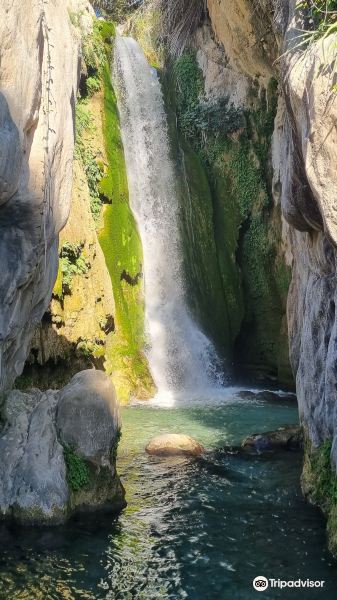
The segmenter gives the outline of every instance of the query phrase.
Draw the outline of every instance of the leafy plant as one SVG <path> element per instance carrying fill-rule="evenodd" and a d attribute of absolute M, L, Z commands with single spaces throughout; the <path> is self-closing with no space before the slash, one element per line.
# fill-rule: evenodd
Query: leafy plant
<path fill-rule="evenodd" d="M 101 83 L 99 78 L 96 74 L 95 76 L 89 76 L 86 80 L 87 96 L 91 97 L 96 93 L 100 91 L 101 87 Z"/>
<path fill-rule="evenodd" d="M 67 470 L 67 481 L 69 486 L 72 491 L 76 492 L 88 485 L 90 481 L 90 472 L 89 468 L 84 459 L 77 455 L 73 449 L 67 446 L 64 446 L 63 451 L 65 461 Z"/>
<path fill-rule="evenodd" d="M 107 57 L 107 52 L 109 52 L 110 40 L 114 35 L 115 31 L 115 27 L 114 23 L 108 21 L 94 20 L 93 33 L 85 36 L 82 45 L 82 56 L 88 70 L 89 76 L 101 74 Z"/>
<path fill-rule="evenodd" d="M 202 72 L 198 65 L 194 53 L 185 53 L 177 61 L 175 67 L 175 74 L 177 89 L 177 101 L 178 123 L 181 130 L 185 137 L 193 142 L 194 145 L 202 146 L 205 141 L 207 135 L 226 135 L 238 130 L 244 125 L 243 112 L 229 103 L 229 99 L 225 97 L 220 98 L 216 101 L 212 102 L 207 102 L 203 96 L 203 92 L 204 86 Z"/>
<path fill-rule="evenodd" d="M 313 43 L 322 38 L 324 39 L 333 33 L 337 32 L 337 0 L 303 0 L 297 4 L 296 8 L 303 16 L 305 29 L 301 29 L 298 38 L 299 40 L 295 47 L 296 50 L 301 49 L 305 49 Z"/>
<path fill-rule="evenodd" d="M 84 257 L 82 254 L 82 249 L 81 245 L 76 245 L 69 242 L 65 242 L 62 247 L 60 253 L 60 270 L 62 274 L 62 291 L 63 295 L 71 292 L 72 279 L 76 275 L 84 274 L 89 270 Z"/>
<path fill-rule="evenodd" d="M 99 184 L 103 176 L 103 170 L 102 166 L 98 163 L 95 156 L 90 148 L 83 150 L 82 154 L 82 158 L 84 169 L 87 179 L 89 189 L 90 197 L 90 206 L 92 214 L 96 221 L 99 217 L 102 204 L 99 188 Z"/>
<path fill-rule="evenodd" d="M 86 102 L 82 101 L 79 101 L 76 106 L 75 137 L 75 158 L 81 158 L 81 155 L 84 150 L 85 146 L 83 138 L 84 133 L 89 131 L 93 129 L 91 115 L 89 110 L 88 110 Z"/>

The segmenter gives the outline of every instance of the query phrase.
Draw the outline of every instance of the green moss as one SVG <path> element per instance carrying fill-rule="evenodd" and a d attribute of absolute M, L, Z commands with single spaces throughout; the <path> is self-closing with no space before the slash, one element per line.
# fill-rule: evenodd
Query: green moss
<path fill-rule="evenodd" d="M 127 402 L 131 395 L 141 398 L 153 396 L 154 386 L 143 349 L 145 344 L 144 323 L 144 306 L 142 272 L 142 251 L 141 242 L 135 221 L 129 205 L 127 180 L 123 148 L 120 131 L 116 98 L 111 84 L 110 63 L 115 27 L 113 23 L 106 21 L 95 21 L 93 34 L 86 37 L 83 46 L 83 54 L 89 75 L 84 86 L 84 96 L 77 105 L 76 144 L 75 157 L 81 161 L 85 172 L 90 194 L 91 211 L 99 229 L 99 239 L 111 279 L 115 303 L 115 332 L 107 336 L 105 349 L 99 346 L 92 348 L 84 339 L 76 350 L 85 356 L 89 354 L 97 358 L 102 358 L 105 352 L 105 369 L 112 377 L 116 387 L 119 400 L 123 403 Z M 103 90 L 103 129 L 106 161 L 102 162 L 100 151 L 95 146 L 95 134 L 90 111 L 90 96 L 98 90 Z"/>
<path fill-rule="evenodd" d="M 177 94 L 177 120 L 181 135 L 193 146 L 193 150 L 201 159 L 199 169 L 206 170 L 213 203 L 213 237 L 215 241 L 217 264 L 222 279 L 222 300 L 220 304 L 224 316 L 220 327 L 229 341 L 221 347 L 233 349 L 234 344 L 237 362 L 253 370 L 257 369 L 274 376 L 281 375 L 289 381 L 290 375 L 289 360 L 288 365 L 289 377 L 286 373 L 287 340 L 284 325 L 285 303 L 289 281 L 289 271 L 280 252 L 281 242 L 281 229 L 279 215 L 272 201 L 269 162 L 270 148 L 277 103 L 277 80 L 271 79 L 267 90 L 254 98 L 251 109 L 244 112 L 231 106 L 225 97 L 216 103 L 205 102 L 202 74 L 193 53 L 185 53 L 177 62 L 174 69 Z M 199 184 L 200 192 L 200 203 L 208 203 L 209 193 L 205 192 L 206 187 Z M 217 314 L 218 304 L 210 294 L 208 310 Z M 202 230 L 196 221 L 194 230 L 198 238 Z M 201 271 L 205 266 L 201 264 L 198 279 L 204 285 Z M 191 176 L 187 173 L 190 186 L 193 190 L 192 172 Z M 198 205 L 198 200 L 194 197 L 193 212 Z M 188 261 L 191 253 L 187 251 Z"/>
<path fill-rule="evenodd" d="M 63 451 L 66 465 L 67 473 L 67 480 L 69 487 L 71 491 L 76 492 L 85 487 L 89 484 L 90 478 L 90 472 L 85 460 L 76 454 L 72 448 L 64 446 Z"/>
<path fill-rule="evenodd" d="M 184 268 L 188 303 L 193 314 L 203 330 L 216 344 L 218 350 L 230 357 L 234 340 L 239 331 L 243 310 L 240 288 L 241 276 L 235 265 L 235 253 L 238 235 L 235 207 L 222 192 L 224 188 L 221 174 L 215 168 L 211 174 L 200 145 L 200 139 L 184 135 L 181 125 L 181 111 L 192 105 L 197 106 L 202 88 L 199 68 L 196 63 L 194 54 L 183 55 L 175 66 L 176 80 L 168 76 L 162 76 L 162 81 L 173 156 L 177 158 L 176 172 L 177 176 L 177 187 L 180 191 L 180 213 L 181 235 L 184 253 Z M 218 192 L 221 197 L 221 210 L 214 201 L 214 197 Z M 212 127 L 214 113 L 210 111 L 210 122 Z M 178 115 L 178 129 L 175 123 Z"/>
<path fill-rule="evenodd" d="M 128 188 L 123 147 L 121 137 L 116 98 L 111 84 L 109 63 L 106 62 L 103 72 L 104 100 L 104 135 L 106 151 L 109 165 L 105 176 L 100 183 L 100 192 L 110 200 L 111 204 L 105 207 L 103 218 L 105 224 L 99 234 L 99 239 L 105 258 L 112 282 L 116 307 L 116 332 L 107 346 L 107 370 L 112 374 L 120 400 L 125 403 L 133 393 L 138 397 L 150 397 L 154 391 L 153 381 L 150 375 L 146 358 L 143 352 L 145 343 L 144 326 L 144 302 L 142 272 L 142 250 L 140 236 L 128 200 Z M 121 275 L 126 272 L 135 282 L 133 286 Z"/>
<path fill-rule="evenodd" d="M 185 172 L 187 183 L 182 204 L 182 215 L 185 268 L 186 278 L 189 285 L 188 294 L 189 302 L 194 314 L 205 331 L 217 344 L 227 356 L 231 354 L 231 348 L 240 326 L 242 318 L 242 306 L 240 290 L 241 277 L 235 265 L 235 251 L 237 240 L 237 231 L 233 220 L 235 216 L 227 202 L 221 203 L 221 209 L 213 202 L 216 187 L 219 193 L 218 200 L 225 200 L 221 195 L 223 181 L 214 174 L 211 187 L 201 159 L 188 144 L 181 142 L 181 146 L 184 156 Z"/>
<path fill-rule="evenodd" d="M 82 275 L 88 273 L 88 266 L 85 259 L 81 245 L 77 244 L 72 244 L 69 242 L 65 242 L 62 246 L 59 252 L 59 267 L 56 282 L 53 291 L 53 296 L 59 298 L 57 299 L 62 300 L 66 294 L 71 294 L 73 277 L 77 275 Z"/>
<path fill-rule="evenodd" d="M 336 473 L 332 470 L 331 459 L 332 439 L 327 439 L 316 449 L 313 448 L 307 434 L 305 444 L 305 449 L 304 464 L 302 476 L 302 486 L 304 493 L 312 503 L 319 506 L 327 517 L 327 527 L 329 546 L 330 551 L 336 556 L 337 554 L 337 480 Z"/>

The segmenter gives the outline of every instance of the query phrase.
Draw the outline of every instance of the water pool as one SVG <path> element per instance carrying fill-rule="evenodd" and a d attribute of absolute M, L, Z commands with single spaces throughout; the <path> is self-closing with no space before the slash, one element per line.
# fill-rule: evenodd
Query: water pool
<path fill-rule="evenodd" d="M 296 451 L 265 456 L 231 456 L 218 450 L 225 445 L 239 443 L 243 437 L 255 431 L 263 431 L 298 421 L 296 403 L 281 397 L 276 401 L 241 399 L 234 394 L 217 400 L 202 398 L 192 403 L 178 403 L 175 407 L 163 408 L 153 405 L 138 405 L 122 409 L 123 433 L 119 454 L 119 471 L 127 491 L 128 508 L 116 519 L 97 515 L 74 520 L 66 526 L 49 529 L 24 529 L 3 524 L 0 528 L 1 555 L 0 570 L 0 598 L 8 600 L 56 599 L 121 600 L 216 600 L 229 599 L 248 600 L 257 596 L 252 587 L 252 580 L 256 575 L 285 579 L 313 579 L 326 580 L 324 590 L 266 590 L 262 598 L 313 598 L 336 599 L 337 567 L 326 550 L 325 525 L 319 511 L 305 503 L 300 492 L 299 481 L 302 457 Z M 150 437 L 162 432 L 186 432 L 201 441 L 210 451 L 203 460 L 179 458 L 165 459 L 147 456 L 143 449 Z"/>

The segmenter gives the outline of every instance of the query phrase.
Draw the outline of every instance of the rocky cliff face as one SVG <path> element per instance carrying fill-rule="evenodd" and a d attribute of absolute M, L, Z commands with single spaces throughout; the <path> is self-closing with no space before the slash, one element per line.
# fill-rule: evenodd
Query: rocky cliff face
<path fill-rule="evenodd" d="M 299 2 L 265 2 L 261 0 L 253 3 L 243 0 L 232 2 L 209 0 L 209 11 L 213 29 L 228 58 L 230 68 L 237 72 L 241 81 L 252 81 L 258 76 L 259 86 L 264 87 L 269 76 L 276 76 L 280 83 L 277 115 L 274 126 L 272 154 L 274 203 L 282 207 L 283 250 L 292 268 L 292 280 L 289 291 L 287 313 L 291 364 L 295 378 L 301 421 L 307 433 L 306 458 L 303 479 L 303 488 L 313 502 L 318 503 L 329 516 L 330 548 L 336 553 L 336 499 L 334 491 L 337 466 L 336 366 L 337 325 L 335 308 L 336 298 L 336 250 L 337 238 L 335 201 L 337 137 L 336 129 L 337 103 L 335 88 L 336 74 L 336 34 L 314 39 L 304 45 L 300 34 L 309 24 Z M 252 87 L 249 83 L 240 87 L 246 90 Z M 274 63 L 278 51 L 282 59 Z"/>
<path fill-rule="evenodd" d="M 74 137 L 74 114 L 79 72 L 79 35 L 70 20 L 71 2 L 37 3 L 4 0 L 0 8 L 0 49 L 1 59 L 0 82 L 0 248 L 2 275 L 0 285 L 0 373 L 0 390 L 9 387 L 22 370 L 32 335 L 48 305 L 57 273 L 58 255 L 58 234 L 67 221 L 71 196 Z M 89 9 L 87 2 L 75 2 L 81 6 L 83 21 Z"/>
<path fill-rule="evenodd" d="M 116 473 L 115 464 L 120 428 L 118 403 L 112 381 L 100 371 L 90 370 L 79 373 L 60 392 L 32 390 L 27 394 L 17 391 L 6 392 L 23 368 L 33 334 L 48 306 L 54 288 L 54 303 L 60 303 L 60 309 L 49 312 L 49 319 L 55 318 L 64 335 L 54 335 L 51 327 L 39 328 L 40 338 L 36 350 L 45 354 L 44 358 L 64 356 L 69 346 L 83 341 L 83 355 L 90 351 L 89 344 L 95 331 L 94 343 L 99 348 L 108 326 L 113 330 L 113 300 L 111 284 L 91 213 L 86 179 L 78 163 L 73 175 L 75 108 L 81 69 L 81 36 L 92 33 L 94 12 L 86 0 L 26 2 L 5 0 L 0 8 L 0 248 L 2 275 L 0 285 L 0 516 L 12 517 L 24 523 L 58 523 L 67 519 L 74 511 L 101 508 L 118 511 L 125 505 L 124 492 Z M 67 307 L 68 320 L 61 318 L 66 302 L 63 292 L 71 284 L 76 285 L 76 291 Z M 59 234 L 69 216 L 73 188 L 72 214 L 62 239 L 61 268 L 58 272 Z"/>

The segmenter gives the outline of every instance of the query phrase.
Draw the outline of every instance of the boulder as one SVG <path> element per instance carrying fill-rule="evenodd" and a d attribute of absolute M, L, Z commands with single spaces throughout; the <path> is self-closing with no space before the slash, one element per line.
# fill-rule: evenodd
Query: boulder
<path fill-rule="evenodd" d="M 151 455 L 172 456 L 181 455 L 198 456 L 204 452 L 204 447 L 190 436 L 182 434 L 165 434 L 154 437 L 146 447 L 146 452 Z"/>
<path fill-rule="evenodd" d="M 2 407 L 0 438 L 0 515 L 13 518 L 22 524 L 56 524 L 64 522 L 76 511 L 104 509 L 115 513 L 125 506 L 124 491 L 116 472 L 116 454 L 120 431 L 120 418 L 114 388 L 108 377 L 99 371 L 91 370 L 77 374 L 61 392 L 53 391 L 41 392 L 35 389 L 26 394 L 15 390 L 8 394 Z"/>
<path fill-rule="evenodd" d="M 242 448 L 246 450 L 251 450 L 259 452 L 281 449 L 292 450 L 301 448 L 303 441 L 303 433 L 301 427 L 297 426 L 285 426 L 279 428 L 276 430 L 263 433 L 255 433 L 245 439 L 242 444 Z"/>
<path fill-rule="evenodd" d="M 103 466 L 109 463 L 112 448 L 121 426 L 119 410 L 115 389 L 111 379 L 101 371 L 90 369 L 76 374 L 71 380 L 59 393 L 59 399 L 57 413 L 57 424 L 60 441 L 65 445 L 75 449 L 76 453 L 83 458 Z"/>

